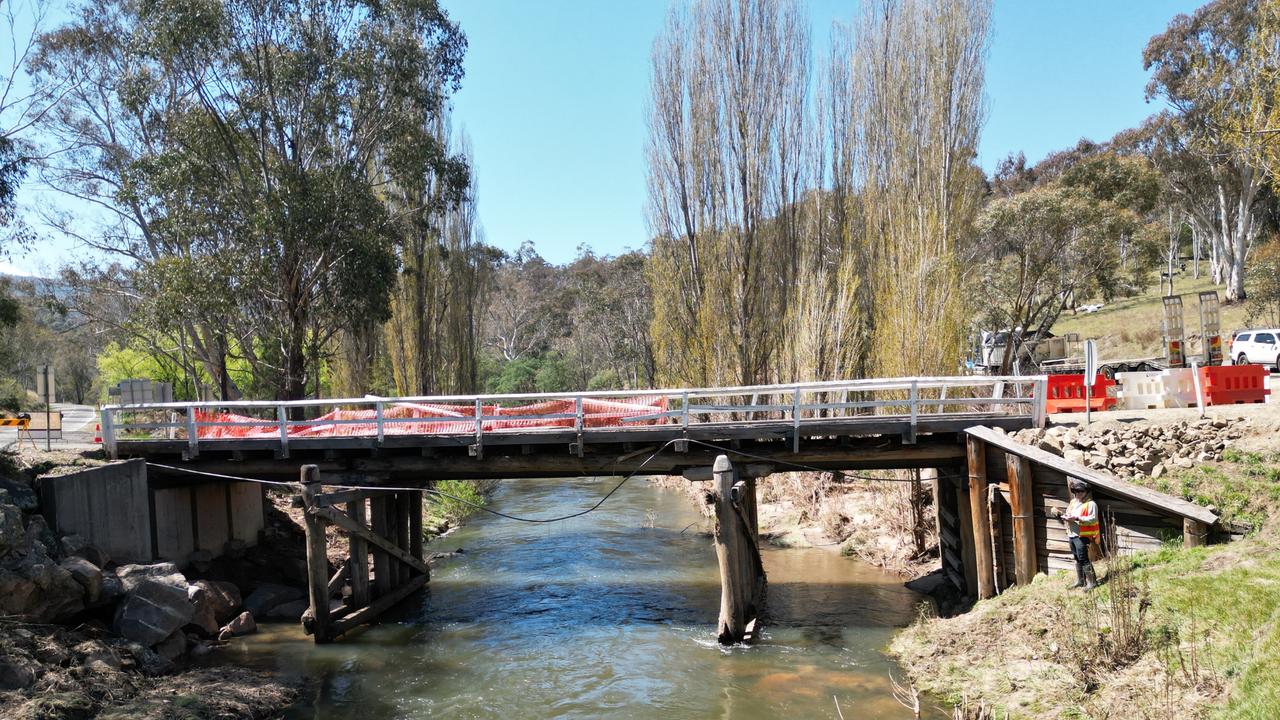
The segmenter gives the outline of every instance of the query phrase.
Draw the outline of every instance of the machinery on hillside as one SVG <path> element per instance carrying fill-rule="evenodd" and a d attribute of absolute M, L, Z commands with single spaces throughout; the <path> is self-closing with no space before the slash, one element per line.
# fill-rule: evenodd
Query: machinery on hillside
<path fill-rule="evenodd" d="M 975 374 L 1001 374 L 1007 353 L 1009 357 L 1009 372 L 1015 375 L 1042 374 L 1074 374 L 1084 372 L 1084 343 L 1077 332 L 1057 336 L 1050 334 L 1028 337 L 1020 327 L 1011 330 L 981 331 L 974 338 L 969 368 Z M 1196 357 L 1188 358 L 1183 318 L 1182 296 L 1167 296 L 1163 298 L 1162 342 L 1164 349 L 1163 355 L 1098 361 L 1098 373 L 1112 379 L 1117 372 L 1156 371 L 1168 368 L 1185 367 L 1193 360 L 1200 365 L 1220 365 L 1223 361 L 1223 344 L 1220 323 L 1219 299 L 1216 291 L 1199 292 L 1200 350 Z"/>

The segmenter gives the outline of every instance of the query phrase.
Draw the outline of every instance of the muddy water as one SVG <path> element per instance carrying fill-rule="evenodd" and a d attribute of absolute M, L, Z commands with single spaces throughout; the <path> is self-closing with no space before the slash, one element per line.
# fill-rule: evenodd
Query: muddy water
<path fill-rule="evenodd" d="M 888 673 L 896 668 L 881 653 L 895 629 L 911 621 L 921 598 L 875 569 L 824 550 L 767 550 L 770 620 L 757 646 L 720 649 L 714 638 L 719 599 L 715 554 L 704 523 L 685 496 L 633 480 L 593 514 L 558 524 L 532 525 L 483 516 L 434 544 L 434 552 L 464 548 L 466 553 L 439 563 L 426 595 L 411 601 L 390 621 L 329 646 L 315 647 L 294 627 L 276 626 L 232 645 L 226 660 L 310 677 L 308 693 L 288 717 L 375 720 L 394 718 L 732 718 L 736 720 L 836 717 L 835 697 L 846 718 L 911 718 L 890 696 Z M 591 505 L 614 481 L 505 481 L 494 498 L 493 507 L 520 516 L 551 516 Z"/>

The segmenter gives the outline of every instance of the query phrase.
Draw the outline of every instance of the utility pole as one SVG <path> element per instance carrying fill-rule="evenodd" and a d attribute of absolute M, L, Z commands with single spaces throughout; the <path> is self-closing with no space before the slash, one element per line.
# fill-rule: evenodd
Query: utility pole
<path fill-rule="evenodd" d="M 37 367 L 37 395 L 41 397 L 46 407 L 46 422 L 45 426 L 46 438 L 46 451 L 51 451 L 51 436 L 52 432 L 51 415 L 51 405 L 55 396 L 53 384 L 54 376 L 51 364 L 46 364 Z"/>

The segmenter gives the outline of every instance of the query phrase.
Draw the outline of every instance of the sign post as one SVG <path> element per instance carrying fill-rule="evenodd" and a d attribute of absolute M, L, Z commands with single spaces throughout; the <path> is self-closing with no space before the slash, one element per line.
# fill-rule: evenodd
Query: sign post
<path fill-rule="evenodd" d="M 49 364 L 38 366 L 36 382 L 37 388 L 37 394 L 43 401 L 46 407 L 45 413 L 46 417 L 45 429 L 46 435 L 46 451 L 50 451 L 52 430 L 51 416 L 52 412 L 51 406 L 55 398 L 54 384 L 55 380 L 53 367 Z"/>
<path fill-rule="evenodd" d="M 1085 413 L 1086 427 L 1091 421 L 1091 399 L 1093 386 L 1097 375 L 1097 349 L 1095 340 L 1090 339 L 1085 342 L 1084 354 L 1085 358 L 1085 392 L 1086 406 Z"/>

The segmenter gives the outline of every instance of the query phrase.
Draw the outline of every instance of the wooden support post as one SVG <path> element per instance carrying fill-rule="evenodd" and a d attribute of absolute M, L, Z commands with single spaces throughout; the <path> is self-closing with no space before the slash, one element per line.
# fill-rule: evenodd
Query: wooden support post
<path fill-rule="evenodd" d="M 717 522 L 714 538 L 722 587 L 720 612 L 717 635 L 721 644 L 731 644 L 747 640 L 755 626 L 757 612 L 762 605 L 765 579 L 757 543 L 758 530 L 755 526 L 755 482 L 751 479 L 739 480 L 734 467 L 725 455 L 717 456 L 713 469 L 716 492 L 715 510 Z"/>
<path fill-rule="evenodd" d="M 356 533 L 349 533 L 350 582 L 352 590 L 351 603 L 354 608 L 362 608 L 370 603 L 369 585 L 369 566 L 368 547 L 366 541 Z M 346 514 L 354 522 L 364 526 L 366 518 L 366 500 L 362 497 L 346 503 Z"/>
<path fill-rule="evenodd" d="M 991 532 L 989 545 L 991 550 L 993 561 L 993 573 L 995 592 L 1000 593 L 1011 584 L 1010 577 L 1013 574 L 1007 566 L 1003 553 L 1005 531 L 1002 524 L 1001 506 L 1004 501 L 1003 495 L 999 492 L 999 484 L 988 484 L 986 499 Z"/>
<path fill-rule="evenodd" d="M 967 440 L 967 449 L 970 510 L 972 514 L 972 539 L 974 548 L 979 600 L 993 597 L 995 593 L 993 559 L 991 545 L 991 528 L 987 502 L 986 443 L 971 436 Z"/>
<path fill-rule="evenodd" d="M 735 479 L 734 468 L 726 456 L 721 455 L 716 459 L 713 469 L 715 479 L 717 524 L 714 539 L 722 587 L 721 602 L 717 634 L 721 644 L 730 644 L 740 641 L 744 637 L 746 624 L 745 609 L 741 602 L 745 580 L 742 576 L 742 567 L 740 559 L 746 549 L 742 547 L 743 535 L 739 532 L 740 524 L 732 500 L 732 490 Z"/>
<path fill-rule="evenodd" d="M 410 539 L 409 546 L 410 554 L 421 561 L 424 555 L 423 512 L 423 493 L 420 489 L 408 493 L 409 517 L 409 527 Z"/>
<path fill-rule="evenodd" d="M 325 530 L 323 521 L 315 513 L 315 496 L 320 487 L 319 468 L 315 465 L 306 465 L 301 468 L 302 494 L 305 526 L 309 597 L 309 614 L 310 627 L 306 629 L 312 633 L 317 644 L 326 643 L 331 640 L 329 590 L 329 576 Z"/>
<path fill-rule="evenodd" d="M 1036 546 L 1031 462 L 1027 459 L 1014 453 L 1006 453 L 1007 478 L 1010 489 L 1015 574 L 1018 585 L 1030 584 L 1037 571 Z"/>
<path fill-rule="evenodd" d="M 384 547 L 375 543 L 373 549 L 373 557 L 374 571 L 373 582 L 374 592 L 377 597 L 381 597 L 389 593 L 394 587 L 392 572 L 393 560 Z M 372 534 L 384 538 L 389 537 L 388 509 L 390 505 L 390 496 L 378 496 L 372 498 L 370 510 L 371 516 Z"/>
<path fill-rule="evenodd" d="M 1183 535 L 1184 547 L 1195 547 L 1202 546 L 1207 544 L 1208 526 L 1203 522 L 1190 518 L 1183 518 Z"/>
<path fill-rule="evenodd" d="M 970 598 L 976 598 L 978 593 L 978 587 L 975 550 L 973 540 L 973 515 L 970 507 L 969 496 L 967 489 L 967 479 L 956 481 L 954 496 L 956 513 L 959 521 L 958 525 L 961 542 L 960 556 L 963 570 L 965 595 Z"/>
<path fill-rule="evenodd" d="M 395 521 L 395 541 L 397 546 L 408 553 L 410 546 L 410 518 L 409 493 L 405 491 L 397 494 L 395 501 L 396 516 Z M 404 584 L 412 575 L 411 570 L 402 564 L 396 563 L 396 586 Z"/>
<path fill-rule="evenodd" d="M 747 522 L 748 531 L 758 547 L 759 540 L 758 529 L 757 482 L 755 477 L 748 476 L 743 479 L 743 487 L 739 497 L 739 502 Z"/>
<path fill-rule="evenodd" d="M 352 522 L 346 515 L 327 508 L 319 508 L 314 512 L 320 517 L 351 533 L 360 535 L 375 548 L 375 552 L 379 549 L 390 557 L 420 572 L 425 574 L 429 568 L 424 561 L 413 557 L 409 552 L 397 546 L 394 541 L 376 532 L 372 532 L 367 528 Z"/>

